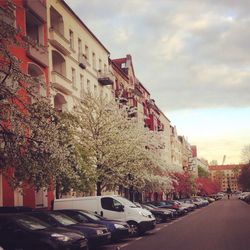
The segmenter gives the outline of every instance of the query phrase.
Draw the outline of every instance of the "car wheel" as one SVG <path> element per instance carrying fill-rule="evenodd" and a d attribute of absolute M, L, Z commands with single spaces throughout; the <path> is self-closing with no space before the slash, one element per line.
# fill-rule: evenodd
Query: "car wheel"
<path fill-rule="evenodd" d="M 128 223 L 130 227 L 130 236 L 135 237 L 139 235 L 140 233 L 139 227 L 137 223 L 135 222 L 128 222 Z"/>
<path fill-rule="evenodd" d="M 161 217 L 162 216 L 157 215 L 155 216 L 156 222 L 157 224 L 161 223 L 163 221 Z"/>

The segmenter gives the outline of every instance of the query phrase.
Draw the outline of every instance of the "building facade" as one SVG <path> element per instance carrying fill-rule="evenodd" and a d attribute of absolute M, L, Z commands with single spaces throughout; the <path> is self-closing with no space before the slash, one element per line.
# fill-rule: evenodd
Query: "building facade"
<path fill-rule="evenodd" d="M 4 1 L 0 1 L 0 15 L 3 19 L 5 13 L 12 12 L 14 19 L 12 24 L 19 28 L 24 40 L 27 42 L 27 47 L 13 47 L 11 53 L 21 61 L 20 68 L 23 73 L 39 79 L 45 83 L 44 86 L 39 85 L 38 89 L 41 95 L 48 95 L 49 90 L 48 81 L 48 68 L 49 64 L 47 36 L 47 9 L 45 0 L 34 1 L 30 0 L 23 1 L 17 0 L 13 0 L 12 2 Z M 37 192 L 30 188 L 28 184 L 23 183 L 23 188 L 14 190 L 10 187 L 6 178 L 0 174 L 0 206 L 27 206 L 35 208 L 46 208 L 50 206 L 50 203 L 53 198 L 53 191 L 41 190 Z M 9 169 L 7 174 L 11 176 L 13 173 L 13 169 Z M 4 21 L 9 22 L 8 18 L 5 18 Z"/>
<path fill-rule="evenodd" d="M 209 170 L 211 178 L 211 180 L 216 182 L 219 183 L 221 190 L 221 191 L 225 192 L 229 189 L 231 189 L 232 192 L 239 191 L 240 189 L 238 185 L 238 179 L 239 175 L 241 172 L 242 167 L 246 165 L 242 164 L 233 164 L 231 165 L 217 165 L 209 166 Z"/>
<path fill-rule="evenodd" d="M 109 99 L 113 98 L 113 89 L 114 79 L 109 64 L 109 52 L 105 47 L 63 0 L 47 0 L 47 5 L 49 52 L 49 78 L 52 91 L 53 100 L 55 108 L 59 111 L 71 110 L 74 106 L 79 104 L 79 102 L 83 97 L 85 92 L 89 92 L 96 96 L 102 95 L 106 98 Z"/>

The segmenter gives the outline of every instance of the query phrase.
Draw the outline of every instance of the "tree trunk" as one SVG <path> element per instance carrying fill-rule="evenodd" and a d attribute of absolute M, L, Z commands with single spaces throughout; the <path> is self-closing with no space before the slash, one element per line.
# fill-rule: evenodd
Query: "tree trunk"
<path fill-rule="evenodd" d="M 96 194 L 97 196 L 101 196 L 102 189 L 101 186 L 102 183 L 100 181 L 96 183 Z"/>
<path fill-rule="evenodd" d="M 60 199 L 60 186 L 56 184 L 56 191 L 55 189 L 56 193 L 56 199 Z"/>

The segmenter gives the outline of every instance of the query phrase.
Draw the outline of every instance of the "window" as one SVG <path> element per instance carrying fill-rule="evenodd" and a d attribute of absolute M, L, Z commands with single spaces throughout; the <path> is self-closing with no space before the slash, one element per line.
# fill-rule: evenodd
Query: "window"
<path fill-rule="evenodd" d="M 78 54 L 81 55 L 82 53 L 82 43 L 81 39 L 78 38 Z"/>
<path fill-rule="evenodd" d="M 87 92 L 90 92 L 90 81 L 91 80 L 87 79 Z"/>
<path fill-rule="evenodd" d="M 72 68 L 72 85 L 75 89 L 76 85 L 76 73 L 74 68 Z"/>
<path fill-rule="evenodd" d="M 99 70 L 102 71 L 102 61 L 103 60 L 99 59 Z"/>
<path fill-rule="evenodd" d="M 41 44 L 43 45 L 44 43 L 44 26 L 42 22 L 37 18 L 29 12 L 26 12 L 26 34 L 29 38 L 30 42 Z"/>
<path fill-rule="evenodd" d="M 80 74 L 80 97 L 83 98 L 84 92 L 84 78 L 82 74 Z"/>
<path fill-rule="evenodd" d="M 87 45 L 85 45 L 85 55 L 87 60 L 89 60 L 89 49 Z"/>
<path fill-rule="evenodd" d="M 122 204 L 116 200 L 112 198 L 108 197 L 104 197 L 106 198 L 102 198 L 101 201 L 101 205 L 103 209 L 114 211 L 119 211 L 119 208 L 123 207 L 122 206 Z"/>
<path fill-rule="evenodd" d="M 96 98 L 98 95 L 98 90 L 97 85 L 94 85 L 94 94 Z"/>
<path fill-rule="evenodd" d="M 74 35 L 72 30 L 69 30 L 70 42 L 70 48 L 73 49 L 74 49 Z"/>
<path fill-rule="evenodd" d="M 94 52 L 92 54 L 92 65 L 93 69 L 96 69 L 96 56 Z"/>

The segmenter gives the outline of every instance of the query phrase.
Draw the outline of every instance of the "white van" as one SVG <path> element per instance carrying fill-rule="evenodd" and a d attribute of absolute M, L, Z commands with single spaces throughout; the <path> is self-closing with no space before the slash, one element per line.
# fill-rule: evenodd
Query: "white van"
<path fill-rule="evenodd" d="M 155 226 L 155 219 L 151 212 L 143 208 L 139 208 L 133 203 L 127 199 L 120 196 L 112 195 L 106 195 L 104 196 L 94 196 L 75 198 L 56 199 L 54 202 L 54 210 L 67 209 L 79 209 L 88 211 L 93 212 L 102 216 L 106 218 L 114 220 L 118 220 L 126 222 L 130 225 L 132 235 L 137 235 L 145 232 L 154 228 Z"/>

